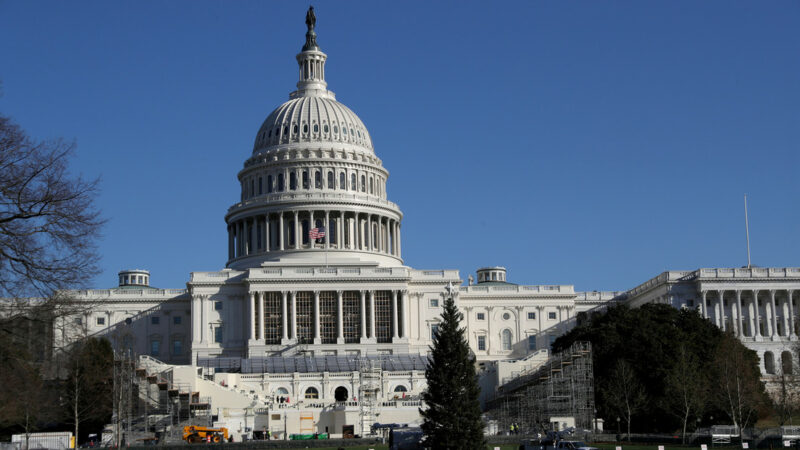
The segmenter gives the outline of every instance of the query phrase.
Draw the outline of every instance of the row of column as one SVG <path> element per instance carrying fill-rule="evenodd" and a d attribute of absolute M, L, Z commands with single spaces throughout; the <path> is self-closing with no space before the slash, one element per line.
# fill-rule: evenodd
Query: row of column
<path fill-rule="evenodd" d="M 228 241 L 229 259 L 261 253 L 299 249 L 323 248 L 345 249 L 378 252 L 401 257 L 400 221 L 390 217 L 367 213 L 344 211 L 316 211 L 312 210 L 304 211 L 296 210 L 287 212 L 271 213 L 250 217 L 235 222 L 228 225 Z M 317 228 L 317 220 L 327 230 L 320 243 L 307 238 L 308 229 Z M 309 225 L 305 228 L 301 226 L 304 222 Z"/>
<path fill-rule="evenodd" d="M 408 338 L 409 320 L 409 305 L 408 294 L 406 290 L 391 290 L 392 336 L 393 341 Z M 297 291 L 281 291 L 281 325 L 282 331 L 281 344 L 293 343 L 297 342 Z M 375 291 L 358 290 L 360 298 L 360 339 L 362 343 L 374 342 L 377 338 L 376 331 Z M 258 343 L 265 344 L 264 318 L 265 314 L 265 298 L 267 291 L 250 292 L 249 314 L 250 322 L 250 339 Z M 320 291 L 313 291 L 313 337 L 315 345 L 321 343 L 320 309 Z M 337 290 L 337 344 L 344 344 L 344 318 L 343 295 L 344 291 Z M 369 324 L 366 318 L 369 310 Z"/>
<path fill-rule="evenodd" d="M 792 337 L 797 335 L 795 331 L 795 318 L 793 296 L 794 290 L 753 290 L 701 290 L 701 313 L 703 317 L 709 319 L 713 318 L 715 324 L 724 331 L 730 331 L 741 337 Z M 763 316 L 765 328 L 763 334 L 761 329 L 762 321 L 762 313 L 759 304 L 759 296 L 767 302 Z M 725 304 L 726 299 L 732 302 L 729 308 L 730 316 L 728 316 Z M 782 320 L 780 322 L 777 313 L 780 307 Z M 745 324 L 749 332 L 745 333 Z M 748 311 L 746 319 L 744 311 Z"/>

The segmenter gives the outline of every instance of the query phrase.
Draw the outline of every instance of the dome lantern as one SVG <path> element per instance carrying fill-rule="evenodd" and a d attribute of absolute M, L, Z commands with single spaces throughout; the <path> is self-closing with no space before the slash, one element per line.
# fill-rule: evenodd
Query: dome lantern
<path fill-rule="evenodd" d="M 324 74 L 324 68 L 327 55 L 321 51 L 316 41 L 316 34 L 314 30 L 316 22 L 313 6 L 309 8 L 306 17 L 306 23 L 307 27 L 306 40 L 301 52 L 296 56 L 299 66 L 299 80 L 297 84 L 298 90 L 291 95 L 291 98 L 307 96 L 325 96 L 328 94 Z"/>

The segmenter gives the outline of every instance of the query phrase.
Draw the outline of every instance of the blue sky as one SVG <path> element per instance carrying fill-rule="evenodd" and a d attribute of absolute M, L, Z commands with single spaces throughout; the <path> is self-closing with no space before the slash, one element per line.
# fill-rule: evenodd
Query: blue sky
<path fill-rule="evenodd" d="M 459 269 L 463 278 L 484 265 L 505 265 L 510 281 L 527 284 L 574 284 L 578 290 L 626 290 L 665 270 L 746 265 L 743 194 L 748 193 L 753 263 L 762 266 L 800 266 L 800 3 L 794 1 L 748 2 L 731 1 L 431 2 L 316 2 L 318 43 L 329 57 L 325 72 L 330 89 L 364 121 L 389 175 L 387 195 L 403 209 L 403 254 L 406 264 L 419 269 Z M 109 221 L 99 244 L 104 272 L 87 283 L 87 287 L 113 287 L 120 268 L 149 268 L 156 287 L 183 288 L 190 272 L 223 269 L 228 251 L 223 213 L 240 197 L 236 174 L 249 154 L 261 121 L 293 91 L 297 72 L 294 58 L 304 42 L 306 3 L 246 1 L 29 2 L 0 0 L 0 113 L 10 115 L 35 138 L 73 138 L 78 144 L 74 172 L 103 179 L 98 204 Z"/>

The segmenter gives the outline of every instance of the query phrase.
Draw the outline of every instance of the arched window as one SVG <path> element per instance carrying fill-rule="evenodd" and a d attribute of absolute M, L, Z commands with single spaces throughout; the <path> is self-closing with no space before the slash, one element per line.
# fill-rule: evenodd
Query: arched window
<path fill-rule="evenodd" d="M 278 184 L 277 189 L 280 192 L 284 191 L 285 187 L 284 173 L 279 173 L 277 179 Z"/>
<path fill-rule="evenodd" d="M 366 179 L 365 175 L 362 175 L 361 178 L 361 192 L 366 192 Z"/>
<path fill-rule="evenodd" d="M 506 329 L 502 331 L 502 349 L 508 351 L 512 350 L 512 333 L 510 330 Z"/>
<path fill-rule="evenodd" d="M 356 174 L 351 174 L 351 190 L 355 190 L 357 189 L 356 184 Z"/>
<path fill-rule="evenodd" d="M 370 178 L 369 181 L 369 193 L 372 194 L 373 194 L 374 189 L 373 188 L 373 178 Z"/>
<path fill-rule="evenodd" d="M 290 172 L 289 181 L 289 189 L 292 190 L 296 190 L 297 188 L 297 180 L 296 173 L 294 172 Z"/>
<path fill-rule="evenodd" d="M 399 385 L 395 387 L 394 392 L 407 392 L 407 388 L 406 387 L 402 385 Z"/>
<path fill-rule="evenodd" d="M 289 393 L 287 389 L 282 387 L 280 387 L 275 390 L 274 394 L 279 396 L 288 395 Z"/>
<path fill-rule="evenodd" d="M 341 189 L 345 189 L 347 188 L 346 183 L 346 176 L 344 172 L 341 172 L 339 178 L 339 188 Z"/>
<path fill-rule="evenodd" d="M 322 189 L 322 183 L 323 185 L 322 179 L 322 175 L 320 171 L 319 170 L 315 172 L 315 188 L 318 189 Z"/>
<path fill-rule="evenodd" d="M 792 355 L 790 351 L 784 351 L 781 353 L 782 373 L 788 375 L 793 374 L 793 370 Z"/>
<path fill-rule="evenodd" d="M 327 185 L 328 189 L 335 189 L 335 185 L 334 180 L 335 180 L 334 175 L 335 174 L 331 171 L 328 172 L 327 181 Z"/>
<path fill-rule="evenodd" d="M 305 189 L 309 189 L 310 183 L 309 174 L 307 170 L 303 170 L 302 173 L 302 188 Z"/>
<path fill-rule="evenodd" d="M 334 394 L 335 401 L 339 402 L 343 402 L 348 400 L 348 391 L 344 386 L 340 386 L 335 389 Z"/>
<path fill-rule="evenodd" d="M 775 362 L 773 353 L 770 351 L 764 352 L 764 360 L 765 370 L 767 374 L 775 374 Z"/>
<path fill-rule="evenodd" d="M 272 193 L 273 191 L 273 179 L 272 175 L 268 175 L 267 178 L 267 193 Z"/>
<path fill-rule="evenodd" d="M 301 220 L 301 234 L 302 238 L 301 243 L 305 245 L 309 243 L 309 233 L 310 229 L 309 225 L 310 221 L 308 220 Z"/>
<path fill-rule="evenodd" d="M 258 195 L 261 195 L 263 192 L 263 177 L 259 177 L 258 180 Z"/>
<path fill-rule="evenodd" d="M 314 387 L 310 387 L 305 391 L 304 398 L 307 399 L 318 399 L 319 395 L 318 390 Z"/>

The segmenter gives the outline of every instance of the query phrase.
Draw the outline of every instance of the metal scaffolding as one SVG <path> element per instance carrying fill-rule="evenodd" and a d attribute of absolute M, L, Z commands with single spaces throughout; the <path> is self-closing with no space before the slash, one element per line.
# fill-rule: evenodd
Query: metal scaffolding
<path fill-rule="evenodd" d="M 360 377 L 359 399 L 361 426 L 361 436 L 371 434 L 371 427 L 377 420 L 380 399 L 379 396 L 381 388 L 382 376 L 382 361 L 379 359 L 361 358 L 359 371 Z"/>
<path fill-rule="evenodd" d="M 591 342 L 576 342 L 570 348 L 555 354 L 543 365 L 529 371 L 523 372 L 517 377 L 498 387 L 495 398 L 488 402 L 487 415 L 498 421 L 499 430 L 508 430 L 512 423 L 518 425 L 521 431 L 526 433 L 543 431 L 552 429 L 551 422 L 553 417 L 573 417 L 577 428 L 582 429 L 591 429 L 594 416 L 594 380 L 591 349 Z"/>

